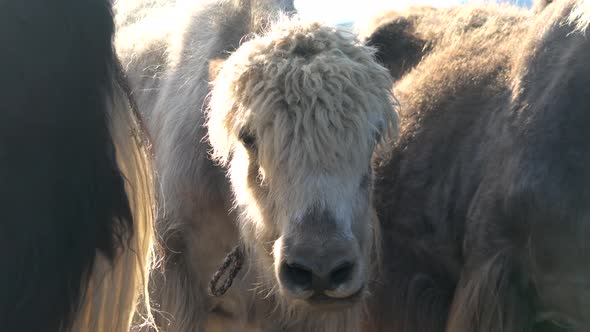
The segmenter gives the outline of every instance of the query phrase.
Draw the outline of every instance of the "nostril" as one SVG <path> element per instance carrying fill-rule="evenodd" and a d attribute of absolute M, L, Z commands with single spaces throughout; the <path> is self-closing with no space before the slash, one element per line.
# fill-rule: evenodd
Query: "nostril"
<path fill-rule="evenodd" d="M 329 278 L 331 288 L 334 289 L 351 279 L 353 274 L 354 264 L 349 262 L 344 262 L 346 263 L 341 264 L 331 271 Z"/>
<path fill-rule="evenodd" d="M 281 270 L 282 278 L 286 281 L 291 285 L 302 289 L 307 290 L 312 288 L 313 275 L 312 271 L 304 266 L 295 263 L 293 264 L 289 264 L 283 263 Z"/>

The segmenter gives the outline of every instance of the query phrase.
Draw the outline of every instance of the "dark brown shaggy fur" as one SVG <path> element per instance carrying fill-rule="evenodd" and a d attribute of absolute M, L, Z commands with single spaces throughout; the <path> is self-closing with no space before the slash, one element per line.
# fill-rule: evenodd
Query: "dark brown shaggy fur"
<path fill-rule="evenodd" d="M 491 331 L 588 331 L 590 327 L 590 265 L 587 261 L 590 256 L 590 167 L 590 139 L 587 128 L 590 121 L 590 107 L 587 103 L 590 92 L 590 41 L 568 21 L 572 6 L 583 1 L 562 0 L 554 2 L 528 23 L 506 25 L 505 33 L 487 33 L 458 34 L 439 43 L 396 84 L 395 93 L 401 104 L 401 129 L 399 138 L 391 150 L 376 160 L 376 198 L 383 229 L 383 276 L 377 283 L 368 331 L 438 332 Z"/>

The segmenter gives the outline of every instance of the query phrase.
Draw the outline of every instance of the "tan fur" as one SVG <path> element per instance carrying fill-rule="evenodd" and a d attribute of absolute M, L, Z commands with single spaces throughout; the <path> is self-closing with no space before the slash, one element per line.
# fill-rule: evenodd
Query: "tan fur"
<path fill-rule="evenodd" d="M 215 80 L 224 61 L 224 59 L 213 59 L 209 61 L 209 73 L 208 77 L 209 81 L 211 81 Z"/>

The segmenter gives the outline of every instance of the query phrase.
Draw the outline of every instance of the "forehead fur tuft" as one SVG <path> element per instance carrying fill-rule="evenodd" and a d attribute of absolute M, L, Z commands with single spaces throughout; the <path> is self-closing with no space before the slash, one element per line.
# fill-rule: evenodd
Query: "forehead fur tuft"
<path fill-rule="evenodd" d="M 287 162 L 292 158 L 314 159 L 318 163 L 342 162 L 343 152 L 332 148 L 339 145 L 360 147 L 368 133 L 384 133 L 387 128 L 395 127 L 397 120 L 391 93 L 392 82 L 388 71 L 375 61 L 373 49 L 362 45 L 354 34 L 345 29 L 325 26 L 318 23 L 307 23 L 294 19 L 285 19 L 273 25 L 266 35 L 256 37 L 242 45 L 223 65 L 213 85 L 208 120 L 209 137 L 214 150 L 214 157 L 222 163 L 226 163 L 237 146 L 240 131 L 247 131 L 264 141 L 265 150 L 269 155 Z M 304 145 L 307 153 L 299 154 L 292 148 L 293 144 Z"/>

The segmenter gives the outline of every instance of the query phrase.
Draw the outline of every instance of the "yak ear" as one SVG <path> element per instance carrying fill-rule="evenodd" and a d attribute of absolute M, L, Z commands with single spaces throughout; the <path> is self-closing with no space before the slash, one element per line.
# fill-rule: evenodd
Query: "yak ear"
<path fill-rule="evenodd" d="M 209 82 L 211 82 L 215 80 L 220 70 L 222 65 L 225 61 L 225 59 L 221 58 L 214 58 L 209 60 L 208 73 L 208 78 Z"/>
<path fill-rule="evenodd" d="M 366 44 L 377 48 L 376 56 L 377 60 L 389 70 L 393 79 L 397 80 L 419 63 L 424 55 L 427 44 L 416 32 L 415 21 L 403 16 L 398 15 L 391 18 L 389 22 L 381 25 L 370 34 L 365 41 Z"/>

